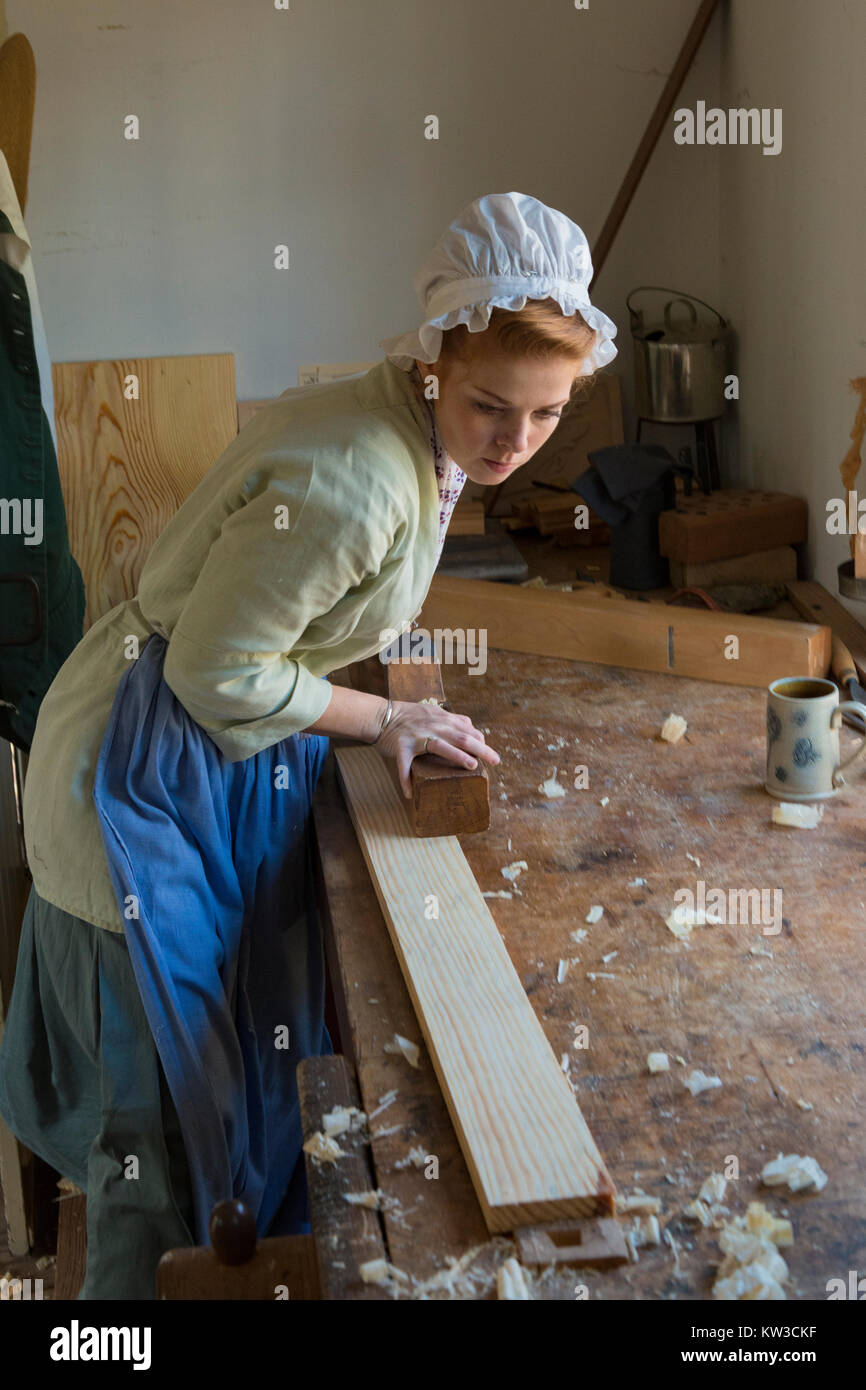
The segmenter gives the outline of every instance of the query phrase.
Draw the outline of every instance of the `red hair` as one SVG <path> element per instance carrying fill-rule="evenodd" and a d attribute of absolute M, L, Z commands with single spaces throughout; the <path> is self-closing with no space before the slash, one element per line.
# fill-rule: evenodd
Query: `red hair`
<path fill-rule="evenodd" d="M 450 365 L 455 360 L 466 362 L 487 345 L 496 346 L 502 353 L 516 357 L 525 356 L 541 360 L 556 358 L 571 360 L 575 365 L 576 373 L 572 388 L 572 398 L 583 393 L 594 378 L 594 374 L 582 375 L 576 371 L 590 353 L 596 339 L 596 333 L 586 323 L 579 311 L 567 316 L 553 298 L 542 300 L 528 300 L 522 309 L 514 311 L 496 307 L 492 309 L 488 327 L 483 333 L 470 333 L 465 323 L 444 331 L 440 351 L 440 360 Z"/>

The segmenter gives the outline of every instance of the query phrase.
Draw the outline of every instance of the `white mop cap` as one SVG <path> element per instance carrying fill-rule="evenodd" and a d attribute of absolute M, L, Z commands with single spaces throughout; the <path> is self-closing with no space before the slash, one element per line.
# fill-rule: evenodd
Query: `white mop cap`
<path fill-rule="evenodd" d="M 593 272 L 588 242 L 581 228 L 568 217 L 526 194 L 489 194 L 467 205 L 445 230 L 412 281 L 425 316 L 418 329 L 380 342 L 379 346 L 402 370 L 411 370 L 415 359 L 427 363 L 438 360 L 443 332 L 463 322 L 473 334 L 487 329 L 494 306 L 514 311 L 524 308 L 528 299 L 554 298 L 567 317 L 578 311 L 596 334 L 594 346 L 581 365 L 580 375 L 589 375 L 616 357 L 616 325 L 590 302 L 588 291 Z"/>

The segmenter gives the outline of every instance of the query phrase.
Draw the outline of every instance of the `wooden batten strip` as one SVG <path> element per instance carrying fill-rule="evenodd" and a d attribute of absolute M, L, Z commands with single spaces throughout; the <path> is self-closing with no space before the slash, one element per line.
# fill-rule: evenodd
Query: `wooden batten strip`
<path fill-rule="evenodd" d="M 784 674 L 824 676 L 830 666 L 831 628 L 811 623 L 626 600 L 619 603 L 586 591 L 565 592 L 524 588 L 493 582 L 437 576 L 433 581 L 418 622 L 427 630 L 484 629 L 491 648 L 671 674 L 746 686 L 763 686 Z M 726 642 L 731 633 L 739 638 L 739 658 L 725 657 Z"/>
<path fill-rule="evenodd" d="M 612 1214 L 614 1186 L 571 1090 L 525 992 L 456 837 L 419 839 L 413 834 L 396 781 L 384 760 L 373 748 L 335 748 L 338 776 L 402 971 L 487 1224 L 492 1233 L 559 1218 Z M 429 894 L 437 896 L 439 918 L 424 917 Z"/>

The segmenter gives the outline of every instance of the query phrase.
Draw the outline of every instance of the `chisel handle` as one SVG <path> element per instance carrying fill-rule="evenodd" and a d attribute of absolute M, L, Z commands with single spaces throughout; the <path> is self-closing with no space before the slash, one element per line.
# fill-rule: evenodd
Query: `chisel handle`
<path fill-rule="evenodd" d="M 853 658 L 849 650 L 839 637 L 833 634 L 831 652 L 831 669 L 838 682 L 845 688 L 851 679 L 858 680 L 858 675 Z"/>

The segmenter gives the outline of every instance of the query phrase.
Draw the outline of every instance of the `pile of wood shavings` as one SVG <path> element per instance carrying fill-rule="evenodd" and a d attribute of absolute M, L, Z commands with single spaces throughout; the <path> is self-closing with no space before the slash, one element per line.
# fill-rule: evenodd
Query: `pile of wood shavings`
<path fill-rule="evenodd" d="M 399 1277 L 400 1272 L 388 1267 L 382 1282 L 394 1298 L 415 1301 L 437 1301 L 465 1299 L 477 1299 L 497 1288 L 499 1270 L 506 1261 L 517 1256 L 514 1242 L 504 1237 L 493 1237 L 489 1242 L 473 1247 L 460 1257 L 446 1257 L 446 1267 L 420 1283 L 410 1276 Z M 532 1277 L 528 1270 L 521 1268 L 524 1278 L 531 1289 Z M 472 1269 L 473 1265 L 483 1260 L 485 1268 Z"/>

